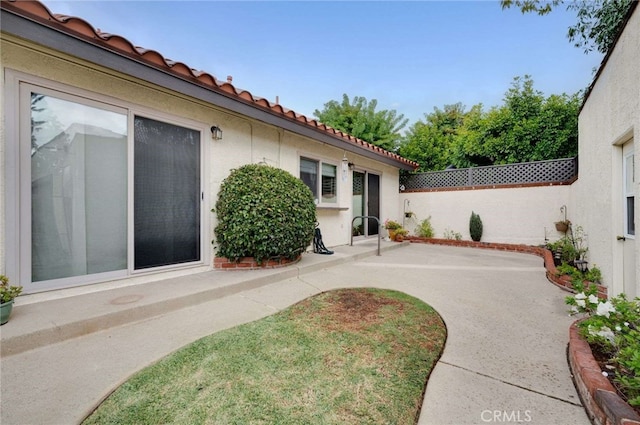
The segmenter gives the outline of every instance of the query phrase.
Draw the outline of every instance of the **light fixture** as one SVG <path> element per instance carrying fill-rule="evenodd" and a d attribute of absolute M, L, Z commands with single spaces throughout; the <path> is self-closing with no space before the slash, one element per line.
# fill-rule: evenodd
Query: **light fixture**
<path fill-rule="evenodd" d="M 215 140 L 221 140 L 223 132 L 221 128 L 216 125 L 213 125 L 211 128 L 212 139 Z"/>
<path fill-rule="evenodd" d="M 584 260 L 575 260 L 574 262 L 574 266 L 580 271 L 584 273 L 588 270 L 588 262 Z"/>
<path fill-rule="evenodd" d="M 347 157 L 346 156 L 346 152 L 344 152 L 342 162 L 342 180 L 346 182 L 348 178 L 348 174 L 349 166 L 348 167 L 349 162 Z"/>

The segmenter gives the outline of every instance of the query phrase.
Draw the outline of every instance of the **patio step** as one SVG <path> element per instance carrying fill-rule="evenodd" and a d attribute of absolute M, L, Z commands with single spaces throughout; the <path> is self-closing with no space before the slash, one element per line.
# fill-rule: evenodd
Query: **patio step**
<path fill-rule="evenodd" d="M 214 270 L 152 282 L 96 291 L 96 285 L 85 287 L 88 292 L 67 296 L 59 296 L 64 290 L 52 292 L 51 300 L 41 294 L 27 295 L 17 298 L 10 321 L 0 328 L 0 356 L 5 357 L 103 330 L 140 321 L 198 304 L 233 295 L 238 293 L 348 262 L 375 255 L 377 250 L 376 244 L 367 241 L 348 246 L 336 246 L 334 255 L 303 254 L 301 261 L 294 265 L 278 269 L 227 271 Z M 406 244 L 383 242 L 381 251 L 399 248 Z"/>

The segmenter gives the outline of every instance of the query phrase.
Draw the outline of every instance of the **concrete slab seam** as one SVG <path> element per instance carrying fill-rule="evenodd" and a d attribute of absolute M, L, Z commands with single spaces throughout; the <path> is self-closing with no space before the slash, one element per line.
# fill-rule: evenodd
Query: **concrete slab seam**
<path fill-rule="evenodd" d="M 488 378 L 492 380 L 536 394 L 568 404 L 573 405 L 579 407 L 583 407 L 582 403 L 578 403 L 555 396 L 551 395 L 529 388 L 522 386 L 485 374 L 476 371 L 457 365 L 442 361 L 439 362 L 439 363 L 459 369 L 472 373 L 476 375 Z"/>

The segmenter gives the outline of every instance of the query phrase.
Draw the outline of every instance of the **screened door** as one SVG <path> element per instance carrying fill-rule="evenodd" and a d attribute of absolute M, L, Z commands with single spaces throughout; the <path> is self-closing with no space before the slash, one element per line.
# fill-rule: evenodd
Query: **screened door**
<path fill-rule="evenodd" d="M 353 171 L 352 208 L 354 218 L 358 216 L 374 216 L 379 218 L 380 203 L 379 198 L 380 191 L 379 184 L 379 175 L 373 174 L 363 171 Z M 354 236 L 366 236 L 377 235 L 379 231 L 378 223 L 374 220 L 355 219 L 352 231 Z"/>
<path fill-rule="evenodd" d="M 379 185 L 380 177 L 375 174 L 368 173 L 367 176 L 367 199 L 368 215 L 378 217 L 380 220 L 380 189 Z M 377 235 L 379 232 L 379 224 L 374 220 L 369 220 L 367 235 Z"/>
<path fill-rule="evenodd" d="M 200 132 L 195 130 L 147 118 L 136 116 L 134 122 L 134 270 L 198 261 L 201 259 L 200 238 L 201 218 L 200 151 Z"/>

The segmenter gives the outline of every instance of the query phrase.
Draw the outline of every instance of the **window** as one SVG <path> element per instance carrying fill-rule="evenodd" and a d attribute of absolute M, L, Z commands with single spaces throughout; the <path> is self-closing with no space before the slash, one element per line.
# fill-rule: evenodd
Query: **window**
<path fill-rule="evenodd" d="M 103 281 L 155 269 L 189 265 L 202 265 L 206 250 L 203 240 L 204 198 L 202 171 L 203 146 L 202 137 L 207 125 L 180 120 L 121 104 L 113 99 L 90 99 L 84 92 L 34 78 L 39 84 L 32 84 L 31 77 L 25 77 L 29 82 L 15 78 L 19 146 L 7 154 L 18 167 L 17 178 L 7 184 L 16 190 L 13 202 L 21 207 L 8 212 L 7 223 L 14 223 L 19 230 L 9 235 L 10 250 L 17 254 L 11 258 L 10 272 L 27 292 L 31 292 Z"/>
<path fill-rule="evenodd" d="M 320 205 L 325 204 L 337 204 L 337 166 L 333 164 L 327 163 L 309 158 L 301 157 L 300 162 L 300 178 L 312 191 L 316 204 Z"/>
<path fill-rule="evenodd" d="M 635 236 L 635 223 L 634 219 L 635 215 L 634 179 L 635 174 L 634 171 L 634 154 L 632 153 L 624 157 L 624 173 L 625 179 L 624 186 L 625 208 L 625 230 L 626 236 Z"/>
<path fill-rule="evenodd" d="M 35 282 L 91 274 L 125 270 L 127 266 L 127 120 L 126 114 L 67 100 L 51 95 L 30 90 L 31 224 L 31 280 Z"/>

